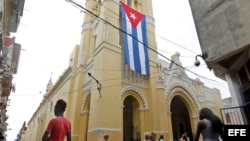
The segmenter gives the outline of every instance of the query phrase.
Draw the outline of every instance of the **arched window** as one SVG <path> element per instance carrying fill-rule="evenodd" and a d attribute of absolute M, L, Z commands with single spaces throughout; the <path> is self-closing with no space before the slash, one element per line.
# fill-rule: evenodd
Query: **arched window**
<path fill-rule="evenodd" d="M 132 7 L 132 8 L 137 10 L 140 11 L 141 10 L 140 7 L 140 0 L 127 0 L 127 2 L 126 2 L 128 6 Z"/>
<path fill-rule="evenodd" d="M 127 0 L 127 5 L 131 7 L 134 6 L 132 4 L 132 0 Z"/>
<path fill-rule="evenodd" d="M 140 4 L 140 0 L 134 0 L 134 8 L 138 10 L 139 11 L 141 11 Z"/>
<path fill-rule="evenodd" d="M 53 101 L 51 101 L 50 104 L 50 111 L 49 109 L 50 113 L 53 109 Z"/>

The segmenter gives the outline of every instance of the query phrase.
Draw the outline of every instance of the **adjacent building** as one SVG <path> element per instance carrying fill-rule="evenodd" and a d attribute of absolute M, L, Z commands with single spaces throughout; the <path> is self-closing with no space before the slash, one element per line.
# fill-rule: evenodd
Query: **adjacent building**
<path fill-rule="evenodd" d="M 18 69 L 19 60 L 21 48 L 21 44 L 15 43 L 15 37 L 10 37 L 11 33 L 13 33 L 17 32 L 17 31 L 22 14 L 23 14 L 24 0 L 1 0 L 0 3 L 0 139 L 5 139 L 5 132 L 7 131 L 8 127 L 7 120 L 9 115 L 7 113 L 6 107 L 10 104 L 9 101 L 9 97 L 10 93 L 15 91 L 15 86 L 12 82 L 13 74 L 16 74 Z"/>
<path fill-rule="evenodd" d="M 149 58 L 149 75 L 143 75 L 131 70 L 129 66 L 124 64 L 124 33 L 121 29 L 121 23 L 120 0 L 114 0 L 110 1 L 102 0 L 87 0 L 84 7 L 89 11 L 85 15 L 82 27 L 82 35 L 80 45 L 76 45 L 69 58 L 69 65 L 54 85 L 50 79 L 42 101 L 36 111 L 28 122 L 24 137 L 24 141 L 30 141 L 41 140 L 43 134 L 50 119 L 54 117 L 53 107 L 58 99 L 63 99 L 67 101 L 67 107 L 65 115 L 72 123 L 72 141 L 90 141 L 99 140 L 105 133 L 110 134 L 110 140 L 125 141 L 136 141 L 143 140 L 145 132 L 155 132 L 158 136 L 163 135 L 165 140 L 178 140 L 182 133 L 186 132 L 192 141 L 196 129 L 196 125 L 198 121 L 199 109 L 203 107 L 210 107 L 218 116 L 222 107 L 222 101 L 220 92 L 218 89 L 206 87 L 199 79 L 192 79 L 187 76 L 186 71 L 179 59 L 181 53 L 177 53 L 172 56 L 170 63 L 158 58 L 157 52 L 151 51 L 148 52 Z M 157 50 L 155 34 L 155 28 L 152 5 L 152 0 L 121 0 L 126 4 L 146 15 L 147 37 L 147 42 L 152 50 Z"/>
<path fill-rule="evenodd" d="M 244 112 L 237 112 L 242 115 L 243 120 L 239 120 L 236 124 L 249 124 L 250 120 L 250 21 L 249 17 L 250 7 L 250 0 L 216 0 L 210 1 L 194 0 L 190 0 L 190 4 L 192 11 L 195 24 L 202 51 L 202 55 L 200 55 L 205 61 L 209 69 L 213 70 L 214 74 L 219 78 L 223 80 L 227 81 L 232 98 L 233 106 L 236 106 L 238 110 L 236 111 L 242 111 Z"/>

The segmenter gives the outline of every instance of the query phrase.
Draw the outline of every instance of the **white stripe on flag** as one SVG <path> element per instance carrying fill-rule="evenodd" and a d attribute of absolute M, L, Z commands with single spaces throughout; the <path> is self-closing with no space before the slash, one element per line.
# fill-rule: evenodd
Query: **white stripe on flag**
<path fill-rule="evenodd" d="M 132 26 L 129 20 L 129 19 L 125 13 L 126 17 L 126 23 L 127 31 L 125 31 L 129 34 L 126 34 L 127 38 L 128 47 L 129 55 L 130 68 L 134 71 L 135 71 L 134 58 L 133 48 L 133 44 L 132 37 L 129 35 L 132 35 Z"/>

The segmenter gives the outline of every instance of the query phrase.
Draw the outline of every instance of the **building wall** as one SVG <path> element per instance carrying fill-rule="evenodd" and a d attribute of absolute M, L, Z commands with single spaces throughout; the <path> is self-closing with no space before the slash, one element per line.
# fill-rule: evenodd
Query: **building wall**
<path fill-rule="evenodd" d="M 49 112 L 50 102 L 56 102 L 57 99 L 62 98 L 67 101 L 67 110 L 65 115 L 72 123 L 72 141 L 89 141 L 98 140 L 106 133 L 110 134 L 110 140 L 122 141 L 128 134 L 126 134 L 126 123 L 133 126 L 133 131 L 131 137 L 143 139 L 146 132 L 153 132 L 157 133 L 157 139 L 161 133 L 167 141 L 180 137 L 180 129 L 172 126 L 172 121 L 179 116 L 181 121 L 190 124 L 189 135 L 191 136 L 195 133 L 199 109 L 204 106 L 209 106 L 214 112 L 218 111 L 221 105 L 221 100 L 219 91 L 215 89 L 210 89 L 203 85 L 201 81 L 188 78 L 184 69 L 175 64 L 171 64 L 158 58 L 156 53 L 149 51 L 150 61 L 150 76 L 147 77 L 134 73 L 126 68 L 123 63 L 123 44 L 121 39 L 119 30 L 111 27 L 105 23 L 93 18 L 93 16 L 85 15 L 83 26 L 81 42 L 80 45 L 75 47 L 70 56 L 69 67 L 62 75 L 45 96 L 43 101 L 29 122 L 30 123 L 25 134 L 26 141 L 40 140 L 40 138 L 34 138 L 32 133 L 38 130 L 37 124 L 32 127 L 32 123 L 36 121 L 38 115 L 42 115 L 43 120 L 40 131 L 44 131 L 50 119 L 53 118 L 53 113 Z M 119 5 L 118 1 L 102 1 L 102 7 L 112 7 L 112 12 L 105 8 L 100 8 L 94 0 L 86 1 L 86 7 L 95 13 L 99 13 L 101 18 L 104 18 L 114 25 L 119 26 Z M 148 21 L 147 26 L 150 32 L 154 31 L 154 22 L 152 14 L 152 7 L 151 0 L 142 0 L 137 8 L 142 10 L 147 16 Z M 148 33 L 148 42 L 156 49 L 155 33 Z M 181 65 L 179 58 L 180 54 L 176 53 L 171 59 L 178 64 Z M 174 109 L 185 110 L 186 117 Z M 174 101 L 180 102 L 181 106 L 176 106 Z M 131 111 L 130 114 L 125 114 L 126 110 Z M 208 101 L 211 96 L 213 100 Z M 173 122 L 178 125 L 180 122 Z M 175 128 L 174 135 L 172 130 Z M 34 127 L 35 130 L 29 130 Z M 113 14 L 114 10 L 117 14 Z"/>
<path fill-rule="evenodd" d="M 193 15 L 194 21 L 201 47 L 202 55 L 207 54 L 207 59 L 204 55 L 203 57 L 209 69 L 213 69 L 214 74 L 218 77 L 226 81 L 227 81 L 230 92 L 232 99 L 232 106 L 243 106 L 249 102 L 249 97 L 246 93 L 249 91 L 250 85 L 247 83 L 250 79 L 248 71 L 245 73 L 240 73 L 241 69 L 245 66 L 250 66 L 247 63 L 250 57 L 249 55 L 250 49 L 250 21 L 247 17 L 250 10 L 250 1 L 246 0 L 217 0 L 209 1 L 189 0 L 190 4 Z M 245 80 L 247 81 L 242 83 L 239 77 L 247 79 Z"/>
<path fill-rule="evenodd" d="M 49 82 L 47 88 L 48 92 L 44 95 L 43 99 L 39 106 L 29 121 L 27 125 L 28 125 L 28 127 L 24 136 L 25 140 L 26 141 L 42 140 L 41 139 L 43 134 L 47 127 L 48 123 L 50 120 L 50 119 L 55 117 L 54 114 L 54 107 L 58 99 L 63 99 L 66 101 L 70 101 L 68 100 L 69 94 L 69 86 L 70 82 L 68 78 L 70 77 L 71 69 L 67 69 L 59 79 L 55 85 L 51 86 L 50 82 L 51 80 Z M 67 108 L 65 113 L 69 113 L 69 108 Z M 69 118 L 67 115 L 65 116 Z"/>
<path fill-rule="evenodd" d="M 4 132 L 6 132 L 8 127 L 6 126 L 8 125 L 6 121 L 8 119 L 6 107 L 7 103 L 9 100 L 8 98 L 12 91 L 14 92 L 15 88 L 15 87 L 12 83 L 13 74 L 17 74 L 18 62 L 20 53 L 21 45 L 16 43 L 15 42 L 15 37 L 12 37 L 12 39 L 9 37 L 11 32 L 14 33 L 17 31 L 20 20 L 23 12 L 24 0 L 11 0 L 13 1 L 5 0 L 1 0 L 0 3 L 0 61 L 0 73 L 1 71 L 0 78 L 1 78 L 0 83 L 0 102 L 1 106 L 0 107 L 0 137 L 2 138 L 6 138 L 7 134 Z M 21 137 L 20 133 L 17 134 L 17 139 Z M 6 45 L 6 41 L 7 43 L 9 45 Z M 9 63 L 11 64 L 10 66 L 9 68 Z"/>
<path fill-rule="evenodd" d="M 207 53 L 209 58 L 207 59 L 214 59 L 225 55 L 237 50 L 240 51 L 241 48 L 245 47 L 250 44 L 250 19 L 245 17 L 249 17 L 248 13 L 250 12 L 250 0 L 212 0 L 214 1 L 208 0 L 203 1 L 197 0 L 189 0 L 192 11 L 195 24 L 198 36 L 201 46 L 202 53 Z"/>

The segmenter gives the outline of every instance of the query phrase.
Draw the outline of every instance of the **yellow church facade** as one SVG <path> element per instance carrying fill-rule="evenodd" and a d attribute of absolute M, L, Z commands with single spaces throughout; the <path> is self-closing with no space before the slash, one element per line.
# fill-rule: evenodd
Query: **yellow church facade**
<path fill-rule="evenodd" d="M 220 93 L 218 89 L 210 88 L 206 87 L 199 79 L 192 79 L 188 77 L 179 59 L 181 53 L 177 53 L 172 56 L 170 63 L 159 58 L 156 52 L 149 50 L 149 64 L 150 76 L 141 75 L 130 70 L 129 66 L 125 65 L 123 60 L 124 46 L 121 29 L 120 0 L 87 0 L 85 6 L 92 14 L 85 14 L 80 45 L 75 46 L 69 58 L 69 65 L 54 85 L 51 79 L 47 86 L 47 92 L 44 96 L 42 101 L 36 111 L 28 122 L 28 126 L 22 138 L 23 141 L 37 141 L 41 139 L 44 132 L 50 119 L 54 117 L 53 107 L 58 99 L 64 99 L 68 104 L 64 115 L 72 122 L 72 141 L 98 141 L 105 133 L 110 134 L 110 141 L 143 141 L 145 132 L 155 132 L 158 137 L 163 134 L 165 141 L 171 141 L 178 140 L 182 133 L 186 132 L 191 140 L 196 131 L 196 125 L 198 121 L 199 109 L 203 107 L 208 107 L 212 109 L 216 115 L 220 116 L 220 108 L 222 108 L 222 101 Z M 122 0 L 128 5 L 146 15 L 148 44 L 152 50 L 157 50 L 152 4 L 152 0 Z"/>

